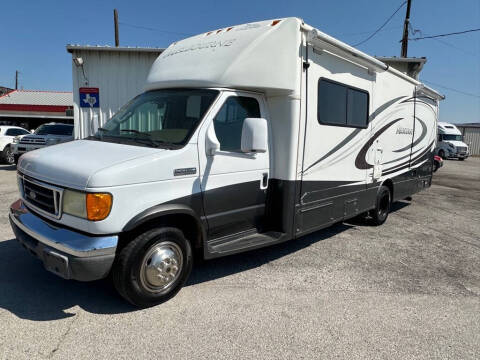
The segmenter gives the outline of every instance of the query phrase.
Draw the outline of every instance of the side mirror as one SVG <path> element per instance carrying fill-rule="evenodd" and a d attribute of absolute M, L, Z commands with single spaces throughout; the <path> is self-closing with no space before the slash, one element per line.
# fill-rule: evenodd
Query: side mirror
<path fill-rule="evenodd" d="M 263 118 L 246 118 L 243 124 L 241 140 L 241 151 L 245 153 L 252 152 L 266 152 L 268 148 L 268 130 L 267 121 Z"/>
<path fill-rule="evenodd" d="M 205 142 L 205 147 L 207 156 L 211 156 L 215 155 L 216 152 L 220 150 L 220 144 L 216 136 L 213 122 L 212 122 L 209 127 L 206 133 Z"/>

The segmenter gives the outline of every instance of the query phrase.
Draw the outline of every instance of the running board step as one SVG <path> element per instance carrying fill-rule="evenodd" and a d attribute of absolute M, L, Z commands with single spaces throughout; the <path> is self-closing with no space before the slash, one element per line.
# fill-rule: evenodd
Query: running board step
<path fill-rule="evenodd" d="M 285 233 L 276 232 L 259 233 L 252 233 L 250 232 L 242 236 L 237 234 L 233 236 L 216 239 L 208 242 L 208 254 L 206 254 L 206 258 L 212 258 L 241 252 L 279 243 L 285 240 Z"/>

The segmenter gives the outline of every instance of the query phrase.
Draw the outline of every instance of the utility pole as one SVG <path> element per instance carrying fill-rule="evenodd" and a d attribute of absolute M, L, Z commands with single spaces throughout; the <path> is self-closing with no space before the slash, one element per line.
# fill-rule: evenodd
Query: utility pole
<path fill-rule="evenodd" d="M 15 90 L 19 89 L 18 88 L 18 76 L 19 72 L 20 71 L 16 70 L 15 77 Z"/>
<path fill-rule="evenodd" d="M 401 57 L 407 57 L 408 44 L 408 40 L 409 32 L 408 34 L 409 26 L 410 11 L 411 5 L 411 0 L 408 0 L 407 5 L 406 15 L 404 23 L 403 36 L 402 40 Z"/>
<path fill-rule="evenodd" d="M 119 38 L 118 21 L 118 13 L 117 9 L 114 9 L 114 22 L 115 40 L 115 46 L 118 47 L 119 45 Z"/>

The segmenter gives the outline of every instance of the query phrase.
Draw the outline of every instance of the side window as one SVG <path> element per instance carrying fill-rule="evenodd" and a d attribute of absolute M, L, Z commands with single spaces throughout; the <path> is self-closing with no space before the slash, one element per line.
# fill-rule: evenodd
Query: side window
<path fill-rule="evenodd" d="M 366 128 L 368 125 L 368 111 L 369 97 L 368 92 L 354 88 L 325 79 L 320 79 L 318 85 L 317 116 L 319 123 L 327 125 L 342 126 L 361 128 Z"/>
<path fill-rule="evenodd" d="M 21 129 L 11 128 L 12 129 L 7 129 L 5 133 L 6 136 L 15 136 L 28 134 L 29 132 L 25 130 Z"/>
<path fill-rule="evenodd" d="M 227 99 L 214 119 L 214 127 L 217 138 L 220 143 L 220 150 L 225 151 L 240 151 L 241 145 L 241 136 L 244 119 L 251 117 L 256 118 L 260 117 L 260 109 L 258 101 L 256 99 L 248 97 L 238 97 L 232 96 Z"/>

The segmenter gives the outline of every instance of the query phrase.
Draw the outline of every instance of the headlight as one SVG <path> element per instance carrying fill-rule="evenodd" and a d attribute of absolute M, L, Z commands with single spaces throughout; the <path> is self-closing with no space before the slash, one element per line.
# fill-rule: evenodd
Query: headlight
<path fill-rule="evenodd" d="M 19 143 L 20 139 L 20 138 L 21 137 L 17 136 L 13 139 L 13 143 L 16 143 L 14 144 Z"/>
<path fill-rule="evenodd" d="M 70 190 L 65 190 L 63 194 L 63 212 L 75 216 L 87 219 L 93 221 L 99 221 L 104 219 L 109 215 L 112 204 L 112 195 L 107 193 L 86 193 Z"/>
<path fill-rule="evenodd" d="M 75 216 L 83 218 L 87 218 L 86 205 L 86 195 L 85 193 L 69 190 L 64 190 L 63 195 L 63 212 Z"/>

